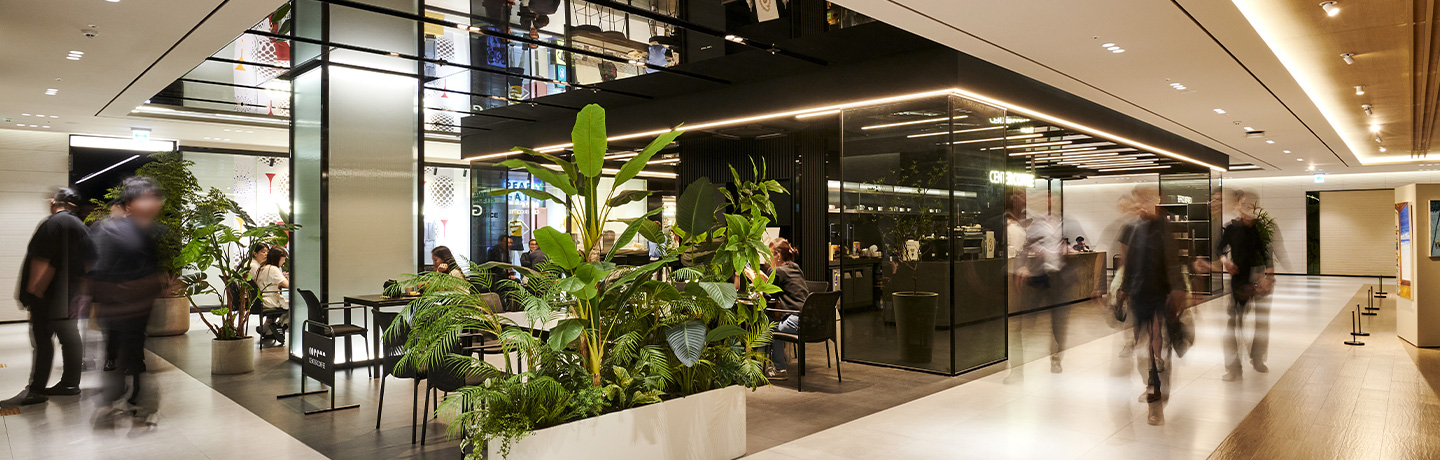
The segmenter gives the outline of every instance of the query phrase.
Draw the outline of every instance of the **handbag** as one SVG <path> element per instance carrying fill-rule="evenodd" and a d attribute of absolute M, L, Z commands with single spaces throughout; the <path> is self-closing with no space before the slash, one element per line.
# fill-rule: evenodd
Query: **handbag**
<path fill-rule="evenodd" d="M 1122 284 L 1124 273 L 1124 266 L 1116 269 L 1115 276 L 1109 285 L 1108 305 L 1116 322 L 1124 323 L 1128 315 L 1128 310 L 1123 299 L 1118 295 Z"/>
<path fill-rule="evenodd" d="M 1195 330 L 1193 309 L 1187 307 L 1167 322 L 1167 335 L 1171 345 L 1177 356 L 1184 357 L 1189 348 L 1194 344 L 1195 338 Z"/>

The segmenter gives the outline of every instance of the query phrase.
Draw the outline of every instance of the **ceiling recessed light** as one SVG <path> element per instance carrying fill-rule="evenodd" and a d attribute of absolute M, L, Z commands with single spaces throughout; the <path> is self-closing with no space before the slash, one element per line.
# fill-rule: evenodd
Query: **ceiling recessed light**
<path fill-rule="evenodd" d="M 106 0 L 107 2 L 116 3 L 120 2 L 120 0 Z"/>
<path fill-rule="evenodd" d="M 22 113 L 23 116 L 31 116 L 31 114 L 27 113 Z"/>
<path fill-rule="evenodd" d="M 73 56 L 67 56 L 66 60 L 79 60 L 79 57 Z"/>
<path fill-rule="evenodd" d="M 1319 4 L 1323 11 L 1329 16 L 1336 16 L 1340 11 L 1336 1 L 1326 1 Z"/>
<path fill-rule="evenodd" d="M 83 55 L 84 53 L 83 51 L 73 50 L 68 53 L 78 55 Z"/>
<path fill-rule="evenodd" d="M 1105 43 L 1100 46 L 1107 48 L 1108 48 L 1116 45 L 1113 43 Z"/>
<path fill-rule="evenodd" d="M 1117 46 L 1109 46 L 1111 47 L 1106 47 L 1107 50 L 1116 50 L 1121 48 Z"/>
<path fill-rule="evenodd" d="M 1382 152 L 1382 153 L 1387 151 L 1387 149 L 1385 147 L 1381 146 L 1380 148 L 1379 146 L 1379 151 Z"/>
<path fill-rule="evenodd" d="M 1244 129 L 1242 130 L 1249 131 L 1253 131 L 1255 130 L 1251 127 L 1247 126 L 1242 128 Z"/>
<path fill-rule="evenodd" d="M 1283 150 L 1282 152 L 1286 154 L 1289 154 L 1293 152 L 1290 150 Z"/>
<path fill-rule="evenodd" d="M 1126 51 L 1123 49 L 1115 49 L 1117 50 L 1112 50 L 1112 53 L 1122 53 Z"/>
<path fill-rule="evenodd" d="M 50 115 L 49 118 L 59 118 L 59 117 L 54 115 Z"/>
<path fill-rule="evenodd" d="M 1381 126 L 1377 124 L 1372 124 L 1368 127 L 1372 133 L 1377 133 L 1381 131 Z"/>
<path fill-rule="evenodd" d="M 45 128 L 51 128 L 51 126 L 47 125 L 45 125 L 41 127 Z"/>
<path fill-rule="evenodd" d="M 1273 144 L 1276 142 L 1272 140 L 1266 140 L 1266 143 L 1269 144 Z"/>
<path fill-rule="evenodd" d="M 1212 110 L 1218 114 L 1226 114 L 1227 112 L 1222 109 L 1218 108 Z"/>
<path fill-rule="evenodd" d="M 1305 160 L 1302 158 L 1297 158 L 1296 160 L 1300 162 L 1302 162 Z"/>

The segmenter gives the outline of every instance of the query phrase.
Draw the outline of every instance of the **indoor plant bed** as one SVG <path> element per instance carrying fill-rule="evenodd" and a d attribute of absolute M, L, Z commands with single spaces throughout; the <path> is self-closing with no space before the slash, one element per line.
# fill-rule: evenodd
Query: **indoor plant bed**
<path fill-rule="evenodd" d="M 731 460 L 746 454 L 745 394 L 748 390 L 738 386 L 729 386 L 692 395 L 576 421 L 536 431 L 514 443 L 506 459 L 556 459 L 585 458 L 591 460 L 659 460 L 682 459 L 705 460 Z M 487 448 L 488 459 L 501 459 L 498 443 L 491 443 Z"/>
<path fill-rule="evenodd" d="M 398 318 L 409 327 L 387 329 L 387 341 L 404 338 L 405 352 L 395 370 L 459 373 L 471 383 L 443 399 L 437 413 L 453 418 L 448 435 L 460 438 L 469 458 L 545 458 L 732 459 L 745 453 L 744 392 L 767 382 L 762 370 L 768 355 L 757 348 L 770 342 L 771 326 L 761 294 L 780 290 L 763 279 L 736 278 L 745 267 L 760 267 L 770 254 L 763 242 L 769 191 L 785 193 L 774 181 L 742 184 L 725 198 L 738 214 L 720 213 L 717 188 L 705 178 L 689 184 L 676 202 L 675 224 L 666 229 L 650 219 L 660 208 L 633 219 L 611 219 L 612 209 L 648 198 L 648 190 L 615 190 L 638 174 L 651 158 L 681 133 L 673 130 L 660 136 L 617 170 L 610 192 L 599 188 L 606 148 L 604 109 L 592 104 L 579 112 L 572 135 L 574 153 L 569 159 L 521 148 L 531 159 L 546 161 L 558 169 L 523 160 L 507 160 L 500 165 L 526 170 L 564 195 L 526 188 L 490 191 L 497 196 L 518 193 L 564 206 L 573 220 L 573 236 L 547 226 L 535 229 L 533 238 L 550 259 L 531 269 L 495 262 L 470 265 L 468 280 L 436 272 L 408 276 L 393 288 L 421 291 Z M 659 245 L 659 259 L 641 267 L 612 263 L 616 252 L 638 237 Z M 489 337 L 484 346 L 504 349 L 504 365 L 456 353 L 461 335 Z M 498 315 L 477 287 L 503 294 L 526 311 L 522 324 Z M 601 247 L 604 223 L 621 220 L 626 227 L 607 251 Z M 523 281 L 489 278 L 495 267 L 523 273 Z M 670 275 L 684 287 L 660 279 L 661 270 L 672 264 L 684 264 Z M 544 335 L 529 324 L 554 324 Z"/>

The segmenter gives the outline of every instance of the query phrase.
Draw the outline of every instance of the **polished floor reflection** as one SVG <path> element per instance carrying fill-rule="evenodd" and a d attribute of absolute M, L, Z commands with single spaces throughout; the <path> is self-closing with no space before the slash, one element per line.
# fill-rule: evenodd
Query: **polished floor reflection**
<path fill-rule="evenodd" d="M 151 354 L 146 359 L 160 394 L 159 422 L 154 430 L 147 430 L 143 423 L 132 423 L 129 417 L 116 418 L 113 424 L 97 423 L 95 418 L 101 371 L 85 372 L 81 382 L 83 393 L 79 396 L 52 396 L 47 403 L 20 407 L 17 412 L 0 417 L 0 459 L 208 459 L 215 460 L 322 459 L 326 457 L 199 381 Z M 31 358 L 28 325 L 22 324 L 0 324 L 0 390 L 10 395 L 23 389 L 28 380 Z M 54 376 L 58 376 L 60 361 L 57 356 Z"/>
<path fill-rule="evenodd" d="M 1171 359 L 1167 370 L 1170 396 L 1163 426 L 1146 424 L 1147 405 L 1137 399 L 1144 389 L 1133 358 L 1124 348 L 1130 332 L 1119 331 L 1071 348 L 1065 353 L 1062 373 L 1052 373 L 1050 360 L 1036 359 L 1025 364 L 1022 371 L 999 372 L 755 454 L 748 458 L 785 460 L 829 458 L 852 459 L 890 458 L 897 459 L 1201 459 L 1209 457 L 1231 434 L 1344 309 L 1366 280 L 1360 279 L 1282 276 L 1271 299 L 1269 373 L 1259 373 L 1247 366 L 1241 380 L 1225 381 L 1223 342 L 1229 297 L 1214 298 L 1197 308 L 1195 345 L 1184 358 Z"/>

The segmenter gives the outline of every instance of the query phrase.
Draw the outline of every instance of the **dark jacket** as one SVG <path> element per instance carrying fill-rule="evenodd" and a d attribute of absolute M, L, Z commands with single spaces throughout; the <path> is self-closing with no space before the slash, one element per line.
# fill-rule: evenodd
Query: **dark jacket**
<path fill-rule="evenodd" d="M 158 236 L 166 230 L 157 222 L 147 229 L 141 227 L 128 218 L 108 219 L 94 229 L 93 237 L 97 253 L 96 263 L 91 273 L 93 299 L 98 316 L 114 319 L 124 319 L 148 317 L 155 298 L 159 296 L 164 284 L 157 247 Z"/>
<path fill-rule="evenodd" d="M 1130 229 L 1125 257 L 1124 272 L 1121 289 L 1134 303 L 1149 306 L 1157 306 L 1163 304 L 1171 292 L 1185 289 L 1176 243 L 1165 220 L 1156 217 L 1137 220 Z"/>
<path fill-rule="evenodd" d="M 87 229 L 83 223 L 72 211 L 62 210 L 51 215 L 41 222 L 30 240 L 22 263 L 16 297 L 22 307 L 31 310 L 33 317 L 52 319 L 75 318 L 77 313 L 77 299 L 83 292 L 82 284 L 87 264 L 94 260 L 94 249 Z M 30 282 L 31 265 L 43 258 L 55 269 L 53 277 L 40 296 L 33 295 L 26 289 Z"/>
<path fill-rule="evenodd" d="M 535 269 L 537 264 L 548 260 L 548 256 L 542 250 L 537 248 L 537 249 L 523 253 L 520 258 L 521 266 L 526 268 Z"/>
<path fill-rule="evenodd" d="M 776 267 L 772 272 L 770 282 L 783 290 L 773 295 L 773 299 L 776 308 L 799 311 L 808 297 L 809 291 L 806 285 L 804 276 L 799 265 L 792 261 Z"/>
<path fill-rule="evenodd" d="M 1236 273 L 1231 277 L 1232 289 L 1249 285 L 1253 282 L 1252 276 L 1255 268 L 1260 267 L 1268 267 L 1270 263 L 1269 252 L 1262 240 L 1258 227 L 1255 223 L 1247 225 L 1240 219 L 1234 219 L 1224 227 L 1219 246 L 1219 253 L 1224 255 L 1228 251 L 1229 259 L 1236 267 Z"/>

